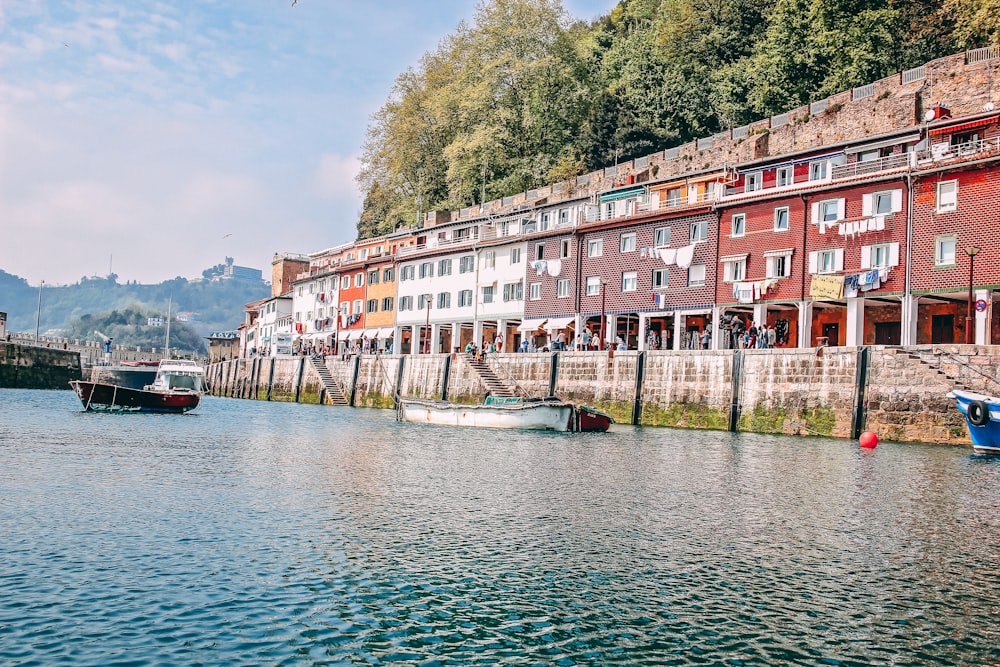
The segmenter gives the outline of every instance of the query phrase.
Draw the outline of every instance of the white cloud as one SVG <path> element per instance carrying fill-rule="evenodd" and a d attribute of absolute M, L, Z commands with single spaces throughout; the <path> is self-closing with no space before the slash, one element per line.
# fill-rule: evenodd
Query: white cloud
<path fill-rule="evenodd" d="M 360 162 L 357 155 L 343 156 L 329 153 L 321 156 L 314 173 L 314 190 L 318 196 L 330 199 L 346 199 L 351 198 L 357 201 L 361 201 L 361 195 L 354 180 L 360 169 Z"/>

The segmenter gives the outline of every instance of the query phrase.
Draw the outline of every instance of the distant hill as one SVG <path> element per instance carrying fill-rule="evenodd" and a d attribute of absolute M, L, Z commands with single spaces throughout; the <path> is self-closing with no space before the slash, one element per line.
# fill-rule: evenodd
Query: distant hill
<path fill-rule="evenodd" d="M 203 337 L 211 332 L 235 329 L 244 320 L 243 305 L 270 296 L 270 286 L 262 281 L 214 280 L 192 281 L 179 277 L 156 284 L 119 283 L 115 274 L 105 278 L 85 278 L 75 284 L 64 286 L 44 286 L 42 291 L 39 328 L 42 334 L 66 335 L 73 320 L 117 310 L 148 311 L 166 315 L 169 300 L 171 311 L 175 316 L 186 320 L 192 331 Z M 29 285 L 25 279 L 0 270 L 0 310 L 8 313 L 7 330 L 14 332 L 35 332 L 39 285 Z"/>
<path fill-rule="evenodd" d="M 71 339 L 103 340 L 96 331 L 110 338 L 118 345 L 137 346 L 144 348 L 161 348 L 165 346 L 166 327 L 164 313 L 157 310 L 146 309 L 139 306 L 132 306 L 122 310 L 114 310 L 97 314 L 89 314 L 79 318 L 75 318 L 63 329 L 62 334 Z M 170 337 L 169 344 L 171 349 L 178 352 L 202 355 L 207 352 L 207 346 L 203 337 L 186 323 L 176 321 L 171 316 Z"/>

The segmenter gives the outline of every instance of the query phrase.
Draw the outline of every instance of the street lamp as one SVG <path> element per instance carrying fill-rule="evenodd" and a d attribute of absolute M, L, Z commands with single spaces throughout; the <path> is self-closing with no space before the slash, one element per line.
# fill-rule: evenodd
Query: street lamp
<path fill-rule="evenodd" d="M 606 324 L 606 287 L 607 283 L 605 280 L 601 280 L 600 287 L 601 285 L 601 299 L 602 303 L 601 316 L 601 339 L 599 347 L 600 350 L 604 350 L 607 337 Z"/>
<path fill-rule="evenodd" d="M 426 313 L 424 335 L 424 354 L 430 354 L 430 337 L 429 318 L 431 306 L 431 295 L 426 295 Z"/>
<path fill-rule="evenodd" d="M 965 247 L 965 253 L 970 257 L 969 273 L 968 309 L 966 319 L 966 344 L 974 344 L 973 319 L 973 311 L 974 305 L 973 294 L 974 272 L 974 259 L 981 249 L 976 246 Z"/>
<path fill-rule="evenodd" d="M 34 341 L 36 346 L 38 345 L 39 337 L 40 314 L 40 310 L 42 294 L 42 289 L 44 284 L 44 280 L 40 281 L 38 296 L 36 315 L 36 326 L 35 337 Z"/>

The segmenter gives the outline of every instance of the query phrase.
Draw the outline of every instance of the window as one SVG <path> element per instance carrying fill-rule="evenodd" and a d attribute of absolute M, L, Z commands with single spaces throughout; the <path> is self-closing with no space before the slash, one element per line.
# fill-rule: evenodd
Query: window
<path fill-rule="evenodd" d="M 672 207 L 681 205 L 683 203 L 682 198 L 683 191 L 681 187 L 668 190 L 666 200 L 666 206 Z"/>
<path fill-rule="evenodd" d="M 634 252 L 636 249 L 636 233 L 626 233 L 621 235 L 620 240 L 620 250 L 622 253 L 629 252 Z"/>
<path fill-rule="evenodd" d="M 451 303 L 451 292 L 442 292 L 438 294 L 438 299 L 437 308 L 442 309 L 449 308 Z"/>
<path fill-rule="evenodd" d="M 413 296 L 403 296 L 399 298 L 398 311 L 407 311 L 413 309 Z"/>
<path fill-rule="evenodd" d="M 724 262 L 724 282 L 740 282 L 746 279 L 746 259 L 742 258 Z"/>
<path fill-rule="evenodd" d="M 877 215 L 884 215 L 892 212 L 892 200 L 891 193 L 884 192 L 874 194 L 874 207 L 873 212 Z"/>
<path fill-rule="evenodd" d="M 297 287 L 297 296 L 303 296 L 303 285 L 302 287 L 301 285 Z"/>
<path fill-rule="evenodd" d="M 489 286 L 484 286 L 482 289 L 482 302 L 485 304 L 493 303 L 494 299 L 495 288 L 491 285 Z"/>
<path fill-rule="evenodd" d="M 839 200 L 827 200 L 819 203 L 819 221 L 825 223 L 836 222 L 839 218 Z"/>
<path fill-rule="evenodd" d="M 430 278 L 434 276 L 434 268 L 432 262 L 425 262 L 420 264 L 419 278 Z"/>
<path fill-rule="evenodd" d="M 542 286 L 540 282 L 534 282 L 529 285 L 529 300 L 540 300 L 542 297 Z"/>
<path fill-rule="evenodd" d="M 868 162 L 877 160 L 880 156 L 880 153 L 878 149 L 870 149 L 858 153 L 857 162 Z"/>
<path fill-rule="evenodd" d="M 565 298 L 570 296 L 570 279 L 559 279 L 557 282 L 557 298 Z"/>
<path fill-rule="evenodd" d="M 562 259 L 570 257 L 570 242 L 568 239 L 560 240 L 560 246 L 559 257 Z"/>
<path fill-rule="evenodd" d="M 745 235 L 746 214 L 735 214 L 732 216 L 731 227 L 731 237 L 741 237 Z"/>
<path fill-rule="evenodd" d="M 426 308 L 429 308 L 433 301 L 433 294 L 420 294 L 418 301 L 418 307 L 421 311 Z"/>
<path fill-rule="evenodd" d="M 402 267 L 401 272 L 401 281 L 410 280 L 414 279 L 415 275 L 415 265 L 407 265 Z"/>
<path fill-rule="evenodd" d="M 474 271 L 475 261 L 475 257 L 471 255 L 460 258 L 459 273 L 466 273 Z"/>
<path fill-rule="evenodd" d="M 360 273 L 355 274 L 354 280 L 354 284 L 355 288 L 364 286 L 365 274 L 362 272 L 358 272 Z"/>
<path fill-rule="evenodd" d="M 484 268 L 490 269 L 495 268 L 495 251 L 489 250 L 490 251 L 485 251 L 483 256 Z"/>
<path fill-rule="evenodd" d="M 823 160 L 810 163 L 809 168 L 809 180 L 813 181 L 826 179 L 828 171 L 828 160 Z"/>
<path fill-rule="evenodd" d="M 690 243 L 708 240 L 707 231 L 708 227 L 707 222 L 692 222 L 690 226 Z"/>
<path fill-rule="evenodd" d="M 512 248 L 510 252 L 510 264 L 517 264 L 521 262 L 521 248 Z"/>
<path fill-rule="evenodd" d="M 451 275 L 452 271 L 452 259 L 441 259 L 438 264 L 438 275 L 440 276 Z"/>
<path fill-rule="evenodd" d="M 937 184 L 937 212 L 947 212 L 957 210 L 957 189 L 958 183 L 956 179 L 949 181 L 942 181 Z"/>
<path fill-rule="evenodd" d="M 629 292 L 637 290 L 637 272 L 622 272 L 622 292 Z"/>
<path fill-rule="evenodd" d="M 694 264 L 689 267 L 688 272 L 688 286 L 701 286 L 705 285 L 706 279 L 706 266 L 703 264 Z"/>
<path fill-rule="evenodd" d="M 589 239 L 587 243 L 588 257 L 592 258 L 597 257 L 601 257 L 603 254 L 603 238 Z"/>
<path fill-rule="evenodd" d="M 746 174 L 745 177 L 745 192 L 750 192 L 762 189 L 763 181 L 763 173 L 758 171 Z"/>
<path fill-rule="evenodd" d="M 897 266 L 899 262 L 899 243 L 884 243 L 861 247 L 861 268 L 865 269 L 880 268 L 885 268 Z"/>
<path fill-rule="evenodd" d="M 368 285 L 374 285 L 379 284 L 380 280 L 380 272 L 376 269 L 368 272 Z"/>
<path fill-rule="evenodd" d="M 344 275 L 341 280 L 341 289 L 349 289 L 351 285 L 351 277 L 348 275 Z"/>
<path fill-rule="evenodd" d="M 346 301 L 340 303 L 339 308 L 339 313 L 346 315 L 350 313 L 350 303 Z M 307 317 L 308 320 L 312 318 Z"/>
<path fill-rule="evenodd" d="M 610 201 L 605 203 L 604 208 L 604 213 L 601 219 L 610 219 L 615 217 L 615 201 Z"/>
<path fill-rule="evenodd" d="M 766 256 L 766 278 L 776 278 L 789 277 L 791 274 L 791 254 L 774 254 L 776 255 Z"/>
<path fill-rule="evenodd" d="M 364 306 L 364 300 L 358 299 L 353 302 L 353 306 L 352 313 L 355 314 L 361 314 Z"/>
<path fill-rule="evenodd" d="M 534 260 L 542 260 L 544 257 L 544 253 L 545 245 L 544 243 L 540 243 L 535 245 L 534 250 Z"/>
<path fill-rule="evenodd" d="M 789 231 L 789 207 L 779 207 L 774 210 L 774 231 Z"/>
<path fill-rule="evenodd" d="M 374 313 L 378 311 L 378 299 L 371 299 L 366 302 L 366 313 Z"/>
<path fill-rule="evenodd" d="M 569 209 L 560 209 L 558 215 L 558 224 L 561 226 L 567 225 L 569 222 Z"/>
<path fill-rule="evenodd" d="M 956 249 L 957 241 L 955 236 L 942 236 L 935 239 L 935 265 L 940 266 L 953 266 L 956 262 Z"/>
<path fill-rule="evenodd" d="M 381 307 L 382 311 L 391 311 L 393 308 L 393 297 L 384 297 L 381 303 Z"/>
<path fill-rule="evenodd" d="M 843 270 L 843 264 L 844 250 L 841 248 L 810 252 L 809 257 L 809 272 L 812 274 L 821 274 L 834 273 Z"/>
<path fill-rule="evenodd" d="M 523 284 L 521 281 L 516 283 L 508 283 L 504 284 L 503 299 L 504 302 L 523 300 Z"/>
<path fill-rule="evenodd" d="M 776 184 L 778 187 L 782 187 L 790 185 L 793 183 L 794 175 L 794 168 L 791 166 L 786 166 L 784 167 L 780 167 L 776 169 Z"/>
<path fill-rule="evenodd" d="M 395 274 L 394 268 L 390 267 L 386 268 L 382 271 L 382 279 L 384 283 L 394 282 L 394 272 Z"/>
<path fill-rule="evenodd" d="M 586 295 L 599 295 L 601 290 L 601 282 L 599 276 L 589 276 L 586 280 Z"/>
<path fill-rule="evenodd" d="M 665 247 L 670 246 L 671 240 L 671 227 L 659 227 L 654 230 L 654 245 L 657 247 Z"/>
<path fill-rule="evenodd" d="M 539 229 L 543 231 L 549 229 L 550 222 L 551 218 L 551 212 L 543 212 L 540 217 L 539 225 Z"/>
<path fill-rule="evenodd" d="M 652 272 L 652 289 L 666 289 L 668 286 L 668 269 L 654 269 Z"/>
<path fill-rule="evenodd" d="M 467 307 L 473 304 L 472 294 L 472 290 L 462 290 L 458 292 L 458 307 Z"/>

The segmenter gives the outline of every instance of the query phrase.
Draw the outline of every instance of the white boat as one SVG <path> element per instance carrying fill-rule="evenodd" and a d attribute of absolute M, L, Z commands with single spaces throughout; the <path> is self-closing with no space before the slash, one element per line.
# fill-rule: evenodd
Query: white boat
<path fill-rule="evenodd" d="M 202 396 L 203 368 L 196 362 L 188 360 L 165 360 L 160 362 L 154 382 L 141 389 L 102 382 L 74 381 L 70 383 L 88 412 L 129 412 L 184 413 L 197 408 Z"/>
<path fill-rule="evenodd" d="M 610 417 L 591 409 L 580 410 L 575 405 L 556 398 L 542 399 L 524 399 L 517 397 L 488 397 L 483 404 L 472 405 L 433 400 L 407 398 L 401 399 L 398 410 L 398 420 L 407 422 L 470 427 L 563 431 L 595 430 L 606 431 L 613 421 Z M 595 421 L 601 424 L 594 428 Z"/>

